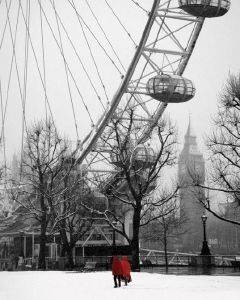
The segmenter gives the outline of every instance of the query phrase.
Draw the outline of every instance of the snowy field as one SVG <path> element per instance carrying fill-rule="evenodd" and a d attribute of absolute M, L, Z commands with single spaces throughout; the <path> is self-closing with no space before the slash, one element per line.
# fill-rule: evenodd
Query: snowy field
<path fill-rule="evenodd" d="M 0 300 L 70 300 L 74 299 L 83 300 L 95 300 L 99 299 L 106 300 L 143 300 L 147 299 L 156 300 L 231 300 L 240 300 L 240 276 L 185 276 L 167 275 L 143 273 L 132 273 L 133 281 L 127 286 L 123 286 L 120 288 L 113 288 L 113 282 L 111 272 L 100 272 L 86 273 L 50 271 L 46 272 L 0 272 Z"/>

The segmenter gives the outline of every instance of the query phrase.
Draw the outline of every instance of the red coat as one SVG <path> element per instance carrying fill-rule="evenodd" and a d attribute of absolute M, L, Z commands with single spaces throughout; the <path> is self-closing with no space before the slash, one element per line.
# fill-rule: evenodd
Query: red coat
<path fill-rule="evenodd" d="M 120 259 L 119 261 L 118 257 L 114 256 L 113 258 L 112 267 L 112 274 L 115 275 L 119 276 L 120 274 L 120 276 L 123 275 L 122 265 Z"/>
<path fill-rule="evenodd" d="M 127 256 L 123 256 L 121 262 L 123 272 L 123 276 L 129 279 L 131 276 L 130 277 L 131 268 L 130 264 L 128 260 Z"/>

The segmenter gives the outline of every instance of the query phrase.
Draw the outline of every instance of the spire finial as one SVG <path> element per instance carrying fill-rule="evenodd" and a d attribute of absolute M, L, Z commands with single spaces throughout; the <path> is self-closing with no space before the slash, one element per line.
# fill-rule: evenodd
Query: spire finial
<path fill-rule="evenodd" d="M 192 127 L 191 120 L 191 114 L 189 111 L 189 119 L 188 128 L 186 134 L 188 136 L 196 137 L 195 136 L 195 134 Z"/>

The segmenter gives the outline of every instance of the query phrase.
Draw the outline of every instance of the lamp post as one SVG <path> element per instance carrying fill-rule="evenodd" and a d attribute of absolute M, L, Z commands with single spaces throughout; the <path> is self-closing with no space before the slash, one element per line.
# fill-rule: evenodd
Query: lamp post
<path fill-rule="evenodd" d="M 201 216 L 202 221 L 203 225 L 203 242 L 201 252 L 200 256 L 201 255 L 205 255 L 203 256 L 210 255 L 211 255 L 210 249 L 209 249 L 207 240 L 206 235 L 206 223 L 207 217 L 205 214 Z"/>

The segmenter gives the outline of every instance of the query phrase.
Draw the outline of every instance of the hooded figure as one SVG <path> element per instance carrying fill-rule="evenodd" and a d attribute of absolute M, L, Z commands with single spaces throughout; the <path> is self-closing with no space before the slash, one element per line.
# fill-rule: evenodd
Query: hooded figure
<path fill-rule="evenodd" d="M 123 273 L 122 266 L 121 262 L 117 256 L 113 256 L 112 265 L 112 273 L 114 278 L 114 282 L 115 286 L 113 287 L 121 286 L 121 276 L 123 276 Z M 118 280 L 118 284 L 117 286 L 117 282 Z"/>
<path fill-rule="evenodd" d="M 131 267 L 129 262 L 127 256 L 123 256 L 121 262 L 123 272 L 124 282 L 125 280 L 125 285 L 127 285 L 127 283 L 131 281 L 131 277 L 130 273 L 131 271 Z"/>

